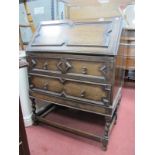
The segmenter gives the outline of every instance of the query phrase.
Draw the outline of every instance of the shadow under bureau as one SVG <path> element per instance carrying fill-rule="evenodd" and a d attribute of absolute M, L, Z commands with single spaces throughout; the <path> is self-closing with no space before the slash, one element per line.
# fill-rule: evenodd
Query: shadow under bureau
<path fill-rule="evenodd" d="M 30 87 L 29 92 L 32 101 L 33 113 L 33 119 L 35 123 L 41 122 L 69 132 L 73 133 L 102 142 L 104 150 L 106 150 L 109 139 L 110 132 L 117 119 L 117 111 L 121 98 L 121 91 L 123 76 L 123 71 L 122 67 L 123 63 L 123 57 L 119 53 L 120 41 L 122 30 L 122 19 L 118 17 L 101 20 L 87 21 L 73 21 L 69 20 L 57 21 L 49 21 L 41 22 L 27 49 L 27 60 L 29 63 L 29 83 Z M 106 122 L 105 123 L 103 136 L 98 136 L 93 134 L 63 125 L 59 123 L 55 123 L 46 119 L 45 116 L 57 106 L 66 107 L 77 110 L 104 116 Z M 36 105 L 38 100 L 49 104 L 41 112 L 36 112 Z"/>

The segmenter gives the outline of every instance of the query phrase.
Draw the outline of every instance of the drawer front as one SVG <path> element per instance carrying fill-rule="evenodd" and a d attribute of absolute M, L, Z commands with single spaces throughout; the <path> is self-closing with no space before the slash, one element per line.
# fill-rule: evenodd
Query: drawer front
<path fill-rule="evenodd" d="M 36 98 L 38 100 L 54 104 L 63 106 L 84 111 L 95 113 L 97 114 L 110 116 L 112 115 L 112 111 L 113 111 L 111 108 L 98 105 L 96 105 L 88 103 L 75 101 L 76 100 L 71 100 L 67 98 L 53 96 L 46 93 L 44 93 L 37 91 L 30 91 L 30 97 L 32 98 Z"/>
<path fill-rule="evenodd" d="M 50 54 L 41 54 L 35 55 L 36 54 L 29 56 L 28 59 L 30 65 L 29 70 L 30 68 L 30 72 L 37 72 L 41 74 L 45 74 L 44 73 L 49 74 L 53 73 L 54 74 L 62 74 L 67 76 L 78 77 L 80 76 L 84 78 L 90 79 L 97 78 L 101 80 L 101 82 L 108 81 L 106 82 L 111 82 L 113 79 L 113 71 L 114 63 L 113 58 L 109 57 L 86 56 L 72 55 L 66 55 L 60 54 L 62 55 Z"/>
<path fill-rule="evenodd" d="M 111 85 L 107 84 L 99 84 L 91 82 L 85 81 L 79 81 L 72 79 L 68 79 L 44 76 L 45 75 L 31 75 L 30 78 L 30 88 L 33 89 L 42 90 L 45 92 L 50 93 L 57 96 L 61 96 L 72 99 L 81 101 L 88 102 L 95 104 L 104 105 L 109 105 L 111 100 Z"/>

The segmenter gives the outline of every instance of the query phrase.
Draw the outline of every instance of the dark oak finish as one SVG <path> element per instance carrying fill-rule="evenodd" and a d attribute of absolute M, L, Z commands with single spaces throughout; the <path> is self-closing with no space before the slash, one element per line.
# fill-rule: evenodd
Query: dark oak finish
<path fill-rule="evenodd" d="M 81 21 L 75 22 L 67 20 L 63 21 L 56 21 L 42 22 L 39 27 L 27 49 L 27 59 L 29 63 L 29 70 L 30 98 L 32 99 L 33 113 L 33 118 L 36 123 L 40 122 L 83 136 L 97 140 L 102 141 L 104 150 L 106 150 L 112 126 L 116 123 L 118 106 L 121 98 L 121 90 L 123 78 L 123 59 L 120 48 L 120 41 L 122 30 L 122 21 L 120 17 L 116 17 L 114 18 L 110 18 L 103 21 L 87 21 L 85 22 Z M 68 127 L 48 121 L 44 116 L 51 112 L 52 108 L 44 111 L 41 115 L 36 112 L 36 100 L 39 100 L 54 105 L 62 106 L 87 112 L 101 115 L 106 117 L 105 132 L 103 136 L 99 137 L 96 135 Z"/>

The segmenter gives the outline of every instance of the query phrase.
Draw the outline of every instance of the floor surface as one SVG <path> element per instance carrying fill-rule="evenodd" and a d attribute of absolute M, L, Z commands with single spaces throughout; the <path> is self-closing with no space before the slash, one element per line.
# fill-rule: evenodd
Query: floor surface
<path fill-rule="evenodd" d="M 90 140 L 68 133 L 59 130 L 54 128 L 48 127 L 44 125 L 38 126 L 33 126 L 26 128 L 26 129 L 31 155 L 134 155 L 135 149 L 134 133 L 135 123 L 135 104 L 134 100 L 135 98 L 135 90 L 132 88 L 123 88 L 123 93 L 121 102 L 118 114 L 118 119 L 117 123 L 114 127 L 111 134 L 108 147 L 108 149 L 105 153 L 101 148 L 101 143 Z M 80 118 L 77 119 L 75 124 L 72 122 L 72 117 L 60 118 L 58 114 L 54 116 L 58 121 L 62 121 L 64 123 L 70 123 L 74 124 L 78 127 L 78 126 L 89 129 L 90 128 L 96 133 L 100 132 L 101 135 L 102 133 L 102 129 L 101 120 L 100 122 L 98 118 L 96 122 L 95 124 L 92 117 L 91 120 L 87 125 L 86 122 L 87 120 L 84 120 L 85 122 L 79 121 Z M 89 126 L 89 123 L 91 123 L 91 126 Z"/>

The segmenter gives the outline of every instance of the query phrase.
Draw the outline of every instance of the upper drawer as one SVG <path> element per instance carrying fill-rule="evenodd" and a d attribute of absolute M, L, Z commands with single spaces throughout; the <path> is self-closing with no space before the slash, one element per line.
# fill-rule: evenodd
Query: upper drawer
<path fill-rule="evenodd" d="M 32 72 L 36 72 L 42 74 L 57 75 L 55 76 L 62 74 L 62 75 L 67 77 L 72 76 L 72 78 L 77 77 L 83 78 L 92 79 L 96 80 L 97 77 L 99 82 L 108 82 L 112 80 L 113 78 L 114 59 L 113 57 L 101 56 L 72 55 L 60 54 L 62 55 L 56 54 L 45 54 L 41 53 L 43 54 L 32 54 L 28 56 L 29 66 L 29 71 Z"/>

